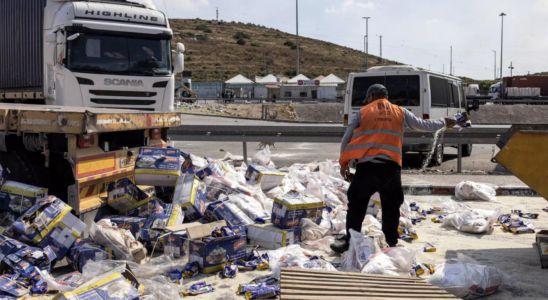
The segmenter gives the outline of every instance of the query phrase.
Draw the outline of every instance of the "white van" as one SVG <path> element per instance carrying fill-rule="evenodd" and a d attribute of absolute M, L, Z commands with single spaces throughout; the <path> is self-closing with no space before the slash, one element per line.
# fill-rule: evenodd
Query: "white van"
<path fill-rule="evenodd" d="M 400 106 L 410 111 L 416 116 L 423 119 L 434 119 L 457 114 L 466 111 L 466 98 L 463 91 L 461 78 L 429 71 L 422 71 L 415 67 L 409 66 L 381 66 L 369 68 L 366 73 L 353 73 L 349 75 L 345 98 L 344 119 L 344 125 L 348 126 L 349 118 L 364 105 L 364 101 L 368 88 L 374 84 L 382 84 L 387 88 L 390 102 Z M 431 145 L 421 144 L 403 144 L 403 152 L 427 152 L 431 150 Z M 432 160 L 431 165 L 440 165 L 443 161 L 443 151 L 444 145 L 439 144 L 436 148 L 436 152 Z M 472 145 L 463 146 L 462 156 L 471 156 Z"/>

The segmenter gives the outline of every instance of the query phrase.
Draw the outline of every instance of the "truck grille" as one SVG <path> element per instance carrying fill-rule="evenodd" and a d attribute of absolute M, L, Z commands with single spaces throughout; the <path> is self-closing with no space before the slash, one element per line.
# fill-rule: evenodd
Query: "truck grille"
<path fill-rule="evenodd" d="M 102 90 L 90 90 L 89 93 L 98 96 L 111 96 L 132 97 L 153 97 L 157 95 L 157 93 L 155 92 L 149 92 L 127 91 L 122 91 Z"/>
<path fill-rule="evenodd" d="M 152 105 L 156 103 L 156 101 L 154 100 L 144 100 L 124 99 L 90 99 L 90 101 L 97 104 L 118 105 Z"/>

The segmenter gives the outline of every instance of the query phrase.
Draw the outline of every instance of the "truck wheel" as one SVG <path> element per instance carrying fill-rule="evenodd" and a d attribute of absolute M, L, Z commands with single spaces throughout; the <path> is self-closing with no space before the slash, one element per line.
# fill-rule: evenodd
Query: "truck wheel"
<path fill-rule="evenodd" d="M 461 145 L 462 147 L 462 155 L 463 157 L 467 157 L 471 156 L 473 145 L 471 144 L 467 144 L 465 145 Z"/>
<path fill-rule="evenodd" d="M 444 145 L 442 144 L 438 144 L 432 157 L 430 163 L 429 161 L 429 166 L 439 166 L 443 163 L 444 151 Z"/>

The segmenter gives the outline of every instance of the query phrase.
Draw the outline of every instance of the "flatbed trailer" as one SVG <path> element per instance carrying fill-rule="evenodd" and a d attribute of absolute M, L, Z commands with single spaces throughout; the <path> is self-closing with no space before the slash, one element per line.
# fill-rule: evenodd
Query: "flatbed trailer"
<path fill-rule="evenodd" d="M 54 195 L 68 203 L 73 209 L 75 214 L 84 219 L 94 217 L 96 213 L 85 216 L 89 212 L 94 212 L 106 205 L 107 189 L 109 183 L 125 177 L 133 179 L 134 164 L 140 147 L 167 147 L 167 129 L 181 125 L 181 115 L 177 113 L 168 113 L 77 107 L 66 107 L 42 105 L 6 104 L 0 103 L 0 163 L 7 174 L 7 179 L 36 186 L 48 188 L 50 195 Z"/>

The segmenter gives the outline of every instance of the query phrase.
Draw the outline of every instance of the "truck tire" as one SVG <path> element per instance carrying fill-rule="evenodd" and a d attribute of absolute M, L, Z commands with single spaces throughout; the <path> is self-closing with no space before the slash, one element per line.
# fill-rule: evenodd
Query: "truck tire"
<path fill-rule="evenodd" d="M 462 145 L 462 155 L 463 157 L 467 157 L 471 156 L 473 145 L 471 144 L 465 144 L 467 145 Z"/>
<path fill-rule="evenodd" d="M 45 168 L 45 156 L 39 152 L 32 152 L 25 149 L 21 137 L 13 135 L 6 137 L 7 152 L 0 152 L 0 162 L 6 173 L 7 180 L 19 182 L 39 187 L 48 188 L 48 194 L 53 195 L 66 202 L 68 185 L 74 184 L 73 174 L 69 163 L 63 159 L 62 154 L 52 153 L 50 156 L 50 168 Z"/>
<path fill-rule="evenodd" d="M 433 167 L 435 166 L 439 166 L 443 163 L 444 153 L 444 145 L 442 144 L 438 144 L 436 147 L 436 148 L 429 163 L 429 166 Z"/>

